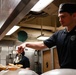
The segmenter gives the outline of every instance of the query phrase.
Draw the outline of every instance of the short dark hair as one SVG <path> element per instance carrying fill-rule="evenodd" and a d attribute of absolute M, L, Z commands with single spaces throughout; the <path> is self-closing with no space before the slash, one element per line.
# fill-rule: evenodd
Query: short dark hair
<path fill-rule="evenodd" d="M 62 12 L 75 13 L 76 11 L 76 3 L 64 3 L 60 4 L 58 12 L 61 13 Z"/>

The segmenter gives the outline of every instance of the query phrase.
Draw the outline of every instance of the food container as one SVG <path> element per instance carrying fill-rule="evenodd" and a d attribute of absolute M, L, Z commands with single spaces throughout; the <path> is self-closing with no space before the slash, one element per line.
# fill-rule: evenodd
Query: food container
<path fill-rule="evenodd" d="M 18 72 L 21 70 L 18 69 L 16 70 L 9 70 L 2 75 L 18 75 Z"/>
<path fill-rule="evenodd" d="M 8 71 L 2 74 L 3 75 L 39 75 L 37 73 L 31 70 L 27 69 L 20 69 L 22 68 L 15 70 L 6 70 Z M 1 74 L 0 73 L 0 75 L 1 75 Z"/>
<path fill-rule="evenodd" d="M 31 70 L 25 69 L 23 69 L 19 71 L 18 74 L 19 75 L 38 75 L 38 74 Z"/>
<path fill-rule="evenodd" d="M 53 69 L 55 70 L 51 70 L 46 72 L 40 75 L 76 75 L 76 70 L 74 69 Z"/>

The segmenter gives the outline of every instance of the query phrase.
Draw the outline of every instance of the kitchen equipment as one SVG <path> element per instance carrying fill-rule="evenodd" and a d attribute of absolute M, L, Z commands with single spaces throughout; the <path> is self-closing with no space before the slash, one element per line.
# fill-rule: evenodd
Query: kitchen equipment
<path fill-rule="evenodd" d="M 53 69 L 55 70 L 48 71 L 40 75 L 76 75 L 76 70 L 74 69 Z"/>
<path fill-rule="evenodd" d="M 22 69 L 22 70 L 18 72 L 18 75 L 38 75 L 38 74 L 31 70 L 26 69 Z"/>
<path fill-rule="evenodd" d="M 38 75 L 38 74 L 31 70 L 27 69 L 19 69 L 15 70 L 6 70 L 8 71 L 2 74 L 0 74 L 1 75 Z"/>

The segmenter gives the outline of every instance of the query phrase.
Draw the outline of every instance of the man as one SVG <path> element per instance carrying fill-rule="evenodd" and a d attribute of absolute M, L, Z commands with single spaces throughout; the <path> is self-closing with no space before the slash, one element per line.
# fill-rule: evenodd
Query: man
<path fill-rule="evenodd" d="M 31 42 L 33 43 L 29 42 L 31 43 L 26 43 L 26 47 L 28 47 L 33 48 L 37 50 L 41 50 L 48 47 L 49 48 L 53 47 L 54 46 L 58 47 L 57 48 L 58 55 L 60 68 L 69 68 L 76 69 L 76 4 L 68 3 L 64 3 L 60 4 L 58 12 L 58 15 L 60 23 L 64 28 L 65 26 L 65 29 L 55 32 L 51 37 L 48 37 L 50 38 L 42 42 L 37 42 L 35 43 Z"/>
<path fill-rule="evenodd" d="M 24 48 L 21 46 L 22 47 L 18 47 L 18 48 L 16 56 L 14 60 L 14 64 L 16 65 L 17 64 L 21 64 L 23 69 L 24 68 L 30 69 L 30 63 L 29 59 L 25 56 Z"/>

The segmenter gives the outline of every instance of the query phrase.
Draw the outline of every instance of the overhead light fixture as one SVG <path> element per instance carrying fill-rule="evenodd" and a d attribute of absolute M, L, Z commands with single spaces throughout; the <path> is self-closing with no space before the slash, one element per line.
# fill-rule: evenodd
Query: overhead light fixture
<path fill-rule="evenodd" d="M 8 31 L 6 35 L 10 35 L 16 31 L 16 30 L 20 28 L 20 26 L 14 26 L 10 31 L 9 29 L 9 33 Z"/>
<path fill-rule="evenodd" d="M 50 37 L 43 36 L 41 36 L 36 39 L 42 41 L 43 41 L 49 38 Z"/>
<path fill-rule="evenodd" d="M 40 12 L 42 10 L 52 2 L 55 0 L 39 0 L 34 6 L 31 10 L 31 11 Z"/>

